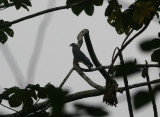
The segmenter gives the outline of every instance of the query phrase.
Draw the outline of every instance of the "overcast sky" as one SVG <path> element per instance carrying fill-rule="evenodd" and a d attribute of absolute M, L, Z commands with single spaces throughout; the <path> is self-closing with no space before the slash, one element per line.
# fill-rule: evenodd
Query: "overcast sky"
<path fill-rule="evenodd" d="M 71 12 L 71 10 L 64 10 L 58 11 L 27 20 L 14 25 L 12 27 L 15 33 L 14 37 L 9 39 L 5 45 L 0 44 L 0 59 L 0 68 L 1 80 L 0 84 L 2 92 L 3 88 L 7 88 L 17 85 L 15 86 L 25 87 L 27 83 L 39 84 L 43 86 L 50 82 L 56 86 L 58 86 L 72 67 L 72 62 L 73 58 L 70 45 L 72 43 L 77 43 L 77 36 L 80 31 L 84 29 L 89 29 L 92 43 L 98 58 L 103 65 L 109 65 L 111 61 L 112 54 L 115 47 L 119 47 L 126 35 L 118 35 L 113 27 L 112 27 L 107 23 L 107 19 L 103 14 L 108 3 L 104 2 L 103 6 L 95 7 L 94 15 L 91 17 L 86 15 L 84 12 L 78 17 Z M 65 1 L 52 0 L 32 0 L 33 7 L 31 7 L 29 12 L 22 9 L 17 11 L 14 7 L 9 8 L 0 12 L 0 17 L 5 20 L 10 21 L 29 15 L 48 8 L 65 5 Z M 138 43 L 143 39 L 147 37 L 156 37 L 159 30 L 159 25 L 157 24 L 155 19 L 150 25 L 146 31 L 140 36 L 131 44 L 127 48 L 124 52 L 124 56 L 125 60 L 128 58 L 137 59 L 138 63 L 145 63 L 145 59 L 146 60 L 151 63 L 150 56 L 148 56 L 152 53 L 142 53 L 138 47 Z M 112 117 L 122 116 L 127 117 L 129 116 L 126 102 L 125 93 L 121 94 L 118 94 L 119 103 L 116 108 L 114 107 L 110 107 L 102 103 L 102 96 L 86 99 L 80 101 L 91 102 L 94 104 L 103 104 L 104 107 L 111 111 Z M 75 72 L 73 72 L 68 80 L 63 87 L 69 89 L 71 93 L 84 90 L 93 89 Z M 138 111 L 134 111 L 136 117 L 140 117 L 144 116 L 153 117 L 152 105 L 150 103 L 146 108 Z M 104 79 L 98 72 L 86 73 L 90 78 L 101 85 L 106 84 Z M 133 77 L 129 83 L 130 84 L 141 82 L 145 82 L 145 80 L 141 78 L 140 74 Z M 158 78 L 157 69 L 151 70 L 154 75 L 151 80 Z M 81 49 L 89 58 L 86 48 L 84 43 Z M 0 110 L 7 112 L 12 112 L 0 106 Z M 157 100 L 158 111 L 160 109 L 160 100 Z M 117 80 L 119 86 L 123 86 L 123 82 Z M 133 94 L 138 90 L 131 90 L 131 93 Z M 121 3 L 127 5 L 123 0 Z M 69 108 L 71 107 L 71 104 L 67 104 Z M 81 63 L 80 66 L 85 67 Z M 160 111 L 159 114 L 160 117 Z"/>

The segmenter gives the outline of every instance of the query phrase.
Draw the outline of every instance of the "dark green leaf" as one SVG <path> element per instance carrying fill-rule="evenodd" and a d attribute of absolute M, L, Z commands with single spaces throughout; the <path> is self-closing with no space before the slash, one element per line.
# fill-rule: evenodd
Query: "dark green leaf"
<path fill-rule="evenodd" d="M 9 3 L 8 0 L 3 0 L 4 5 L 5 7 L 9 7 Z"/>
<path fill-rule="evenodd" d="M 160 39 L 160 33 L 159 31 L 158 36 Z"/>
<path fill-rule="evenodd" d="M 31 108 L 33 106 L 33 102 L 32 98 L 26 95 L 23 97 L 23 103 L 26 109 L 27 108 Z"/>
<path fill-rule="evenodd" d="M 40 85 L 38 84 L 34 85 L 30 84 L 25 88 L 29 88 L 37 91 L 40 89 Z"/>
<path fill-rule="evenodd" d="M 147 74 L 146 69 L 145 67 L 142 72 L 142 75 L 140 75 L 144 78 L 145 78 Z"/>
<path fill-rule="evenodd" d="M 125 64 L 118 67 L 117 66 L 115 70 L 116 72 L 115 77 L 124 76 L 124 75 L 128 75 L 139 72 L 141 70 L 139 69 L 134 65 L 137 65 L 133 62 L 135 61 L 127 61 Z"/>
<path fill-rule="evenodd" d="M 13 1 L 17 10 L 20 9 L 21 5 L 21 1 L 19 0 L 15 0 Z"/>
<path fill-rule="evenodd" d="M 9 36 L 13 37 L 14 35 L 14 33 L 12 29 L 10 28 L 5 28 L 4 30 Z"/>
<path fill-rule="evenodd" d="M 79 104 L 75 104 L 75 106 L 79 111 L 79 109 L 83 110 L 88 114 L 91 116 L 95 117 L 104 116 L 108 115 L 108 112 L 103 109 L 105 108 L 101 107 L 100 107 L 96 105 L 95 106 L 93 105 Z"/>
<path fill-rule="evenodd" d="M 31 0 L 22 0 L 22 4 L 23 3 L 28 6 L 32 6 L 32 5 L 30 1 Z"/>
<path fill-rule="evenodd" d="M 134 105 L 135 109 L 139 109 L 143 107 L 150 102 L 151 102 L 151 97 L 149 93 L 150 92 L 142 91 L 138 91 L 140 92 L 136 93 L 133 99 L 134 99 Z"/>
<path fill-rule="evenodd" d="M 6 34 L 4 32 L 0 31 L 0 41 L 3 45 L 8 39 L 8 38 Z"/>
<path fill-rule="evenodd" d="M 9 99 L 9 93 L 6 91 L 5 91 L 1 94 L 1 98 L 7 100 Z"/>
<path fill-rule="evenodd" d="M 17 107 L 21 105 L 22 104 L 22 100 L 21 95 L 15 94 L 14 94 L 10 96 L 9 99 L 9 105 L 12 107 Z"/>
<path fill-rule="evenodd" d="M 22 4 L 21 3 L 21 7 L 22 7 L 28 11 L 29 11 L 28 7 L 26 5 Z"/>
<path fill-rule="evenodd" d="M 33 90 L 27 90 L 27 94 L 29 97 L 33 97 L 36 101 L 37 100 L 37 96 L 35 91 Z"/>
<path fill-rule="evenodd" d="M 18 93 L 22 90 L 18 87 L 15 86 L 10 88 L 9 89 L 7 88 L 4 89 L 9 93 L 7 94 Z"/>
<path fill-rule="evenodd" d="M 160 47 L 160 39 L 158 38 L 156 38 L 152 40 L 146 40 L 142 42 L 141 41 L 140 48 L 144 51 L 151 51 L 152 50 Z"/>
<path fill-rule="evenodd" d="M 78 5 L 80 6 L 72 7 L 72 12 L 76 15 L 78 16 L 83 10 L 83 5 Z M 80 0 L 67 0 L 66 3 L 66 5 L 68 5 L 80 2 Z"/>
<path fill-rule="evenodd" d="M 94 5 L 95 5 L 99 6 L 103 4 L 103 0 L 95 0 L 93 1 L 89 1 L 84 3 L 77 6 L 72 7 L 72 11 L 75 15 L 79 16 L 78 15 L 84 10 L 86 14 L 90 16 L 93 15 L 94 9 Z M 67 0 L 66 3 L 68 5 L 69 5 L 81 2 L 83 0 Z"/>
<path fill-rule="evenodd" d="M 42 99 L 47 98 L 47 92 L 46 88 L 40 88 L 38 91 L 38 97 Z"/>
<path fill-rule="evenodd" d="M 94 0 L 93 3 L 93 4 L 97 6 L 101 6 L 103 4 L 103 0 Z"/>
<path fill-rule="evenodd" d="M 94 6 L 92 4 L 88 4 L 85 8 L 85 11 L 87 15 L 92 16 L 94 11 Z"/>
<path fill-rule="evenodd" d="M 151 56 L 151 60 L 154 62 L 160 62 L 160 49 L 158 49 L 154 51 Z"/>
<path fill-rule="evenodd" d="M 0 6 L 3 2 L 3 0 L 0 0 Z"/>

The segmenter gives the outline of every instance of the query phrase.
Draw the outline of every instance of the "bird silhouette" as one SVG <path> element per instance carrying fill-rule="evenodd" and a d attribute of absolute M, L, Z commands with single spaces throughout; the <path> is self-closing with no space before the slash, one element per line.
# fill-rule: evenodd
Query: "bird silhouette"
<path fill-rule="evenodd" d="M 86 57 L 86 56 L 75 43 L 73 43 L 69 45 L 72 46 L 72 51 L 74 58 L 77 62 L 81 62 L 85 65 L 90 69 L 92 69 L 90 68 L 94 66 L 93 65 L 90 61 L 88 57 Z"/>

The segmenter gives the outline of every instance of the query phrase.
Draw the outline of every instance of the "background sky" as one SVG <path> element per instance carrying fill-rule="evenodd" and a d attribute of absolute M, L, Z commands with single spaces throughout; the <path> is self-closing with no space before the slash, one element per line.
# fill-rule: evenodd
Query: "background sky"
<path fill-rule="evenodd" d="M 68 46 L 72 43 L 77 43 L 77 36 L 80 31 L 84 29 L 88 29 L 90 31 L 90 35 L 92 43 L 98 58 L 103 65 L 109 65 L 111 61 L 112 54 L 115 47 L 120 46 L 126 35 L 118 35 L 113 27 L 112 27 L 107 23 L 107 19 L 104 15 L 105 8 L 107 7 L 107 2 L 104 2 L 103 6 L 95 7 L 95 10 L 93 16 L 87 16 L 84 12 L 78 17 L 72 13 L 70 9 L 67 9 L 54 12 L 24 21 L 14 25 L 12 27 L 15 33 L 14 37 L 9 39 L 5 45 L 0 44 L 0 73 L 1 75 L 0 90 L 2 93 L 3 88 L 7 88 L 17 85 L 15 86 L 25 87 L 29 83 L 35 84 L 39 84 L 43 86 L 50 82 L 56 86 L 60 85 L 66 75 L 72 67 L 73 56 L 71 51 L 71 47 Z M 44 10 L 48 8 L 52 8 L 56 6 L 60 6 L 65 5 L 66 0 L 61 1 L 55 0 L 32 0 L 32 6 L 29 12 L 23 9 L 17 11 L 13 6 L 0 12 L 0 17 L 7 21 L 12 21 L 25 16 Z M 146 31 L 142 34 L 128 46 L 126 50 L 123 52 L 125 60 L 130 59 L 136 58 L 138 63 L 145 63 L 145 59 L 150 63 L 150 53 L 145 53 L 140 50 L 138 46 L 142 39 L 152 37 L 157 37 L 157 33 L 160 29 L 158 24 L 156 18 L 155 18 Z M 94 97 L 77 101 L 78 102 L 84 102 L 91 103 L 97 105 L 102 105 L 111 112 L 111 116 L 114 117 L 120 116 L 127 117 L 129 116 L 128 109 L 126 101 L 125 92 L 122 94 L 118 93 L 118 97 L 119 103 L 116 108 L 114 107 L 110 107 L 102 103 L 103 96 Z M 92 89 L 76 72 L 73 72 L 63 88 L 66 88 L 70 90 L 70 93 L 74 93 L 78 91 L 82 91 Z M 139 111 L 134 110 L 135 117 L 143 117 L 141 116 L 153 117 L 152 104 L 150 103 L 145 108 L 138 110 Z M 105 86 L 105 81 L 101 74 L 97 72 L 90 73 L 86 73 L 92 80 L 101 85 Z M 141 73 L 135 76 L 131 76 L 129 83 L 130 84 L 147 81 L 141 77 Z M 151 80 L 158 79 L 158 69 L 149 69 L 152 75 Z M 0 112 L 12 113 L 12 111 L 0 106 Z M 83 44 L 81 50 L 89 57 L 85 44 Z M 145 89 L 145 87 L 141 87 L 136 90 L 135 89 L 131 90 L 131 96 L 138 90 Z M 160 101 L 157 97 L 160 96 L 159 94 L 156 98 L 158 110 L 160 109 Z M 67 105 L 69 111 L 73 111 L 72 102 Z M 127 3 L 124 0 L 119 3 L 125 4 L 125 9 L 129 3 L 133 2 L 133 0 Z M 120 87 L 124 86 L 122 81 L 118 80 L 117 81 Z M 81 63 L 80 66 L 85 67 Z M 159 112 L 160 117 L 160 111 Z"/>

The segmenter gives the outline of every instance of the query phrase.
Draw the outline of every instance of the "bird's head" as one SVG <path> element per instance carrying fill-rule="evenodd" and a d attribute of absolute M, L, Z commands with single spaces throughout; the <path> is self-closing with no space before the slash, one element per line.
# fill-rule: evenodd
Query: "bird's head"
<path fill-rule="evenodd" d="M 75 43 L 71 43 L 70 46 L 74 47 L 72 48 L 77 48 L 78 47 Z"/>

